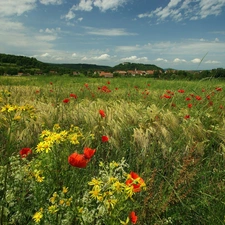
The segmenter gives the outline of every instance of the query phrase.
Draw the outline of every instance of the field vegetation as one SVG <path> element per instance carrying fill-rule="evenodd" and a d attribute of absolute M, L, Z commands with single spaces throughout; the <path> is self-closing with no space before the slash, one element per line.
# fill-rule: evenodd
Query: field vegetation
<path fill-rule="evenodd" d="M 213 79 L 195 81 L 173 80 L 169 81 L 146 78 L 111 78 L 113 79 L 61 76 L 32 76 L 28 77 L 0 76 L 0 225 L 10 224 L 15 225 L 33 224 L 50 225 L 117 225 L 122 224 L 159 225 L 163 224 L 210 225 L 224 224 L 225 208 L 225 85 L 224 81 Z"/>

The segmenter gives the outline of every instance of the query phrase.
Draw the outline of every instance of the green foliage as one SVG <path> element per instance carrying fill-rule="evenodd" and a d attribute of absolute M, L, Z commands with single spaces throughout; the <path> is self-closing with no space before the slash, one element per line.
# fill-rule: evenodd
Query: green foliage
<path fill-rule="evenodd" d="M 208 224 L 213 225 L 224 224 L 225 206 L 224 170 L 225 162 L 225 115 L 224 94 L 225 84 L 217 79 L 196 81 L 174 80 L 163 80 L 147 78 L 115 78 L 111 79 L 63 76 L 0 77 L 1 88 L 0 101 L 0 224 L 63 224 L 67 225 L 78 224 L 114 224 L 132 224 L 128 213 L 133 210 L 138 217 L 137 224 L 153 225 L 158 224 Z M 131 199 L 126 199 L 127 190 L 125 173 L 137 172 L 146 184 L 146 190 L 133 194 Z M 86 146 L 97 150 L 85 168 L 72 167 L 68 162 L 68 156 L 75 152 L 81 154 Z M 22 148 L 30 148 L 33 153 L 22 159 L 19 153 Z M 121 192 L 115 193 L 115 183 L 119 185 Z M 108 142 L 102 142 L 102 136 L 108 136 Z M 99 110 L 104 110 L 105 117 L 100 116 Z M 98 190 L 95 181 L 101 181 Z"/>

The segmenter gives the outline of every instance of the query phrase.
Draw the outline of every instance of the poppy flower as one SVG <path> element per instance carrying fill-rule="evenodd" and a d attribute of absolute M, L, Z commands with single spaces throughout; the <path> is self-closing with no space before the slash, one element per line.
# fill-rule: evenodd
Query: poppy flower
<path fill-rule="evenodd" d="M 185 114 L 184 119 L 190 119 L 190 115 L 186 115 Z"/>
<path fill-rule="evenodd" d="M 184 100 L 189 101 L 192 99 L 190 97 L 185 97 L 187 98 Z"/>
<path fill-rule="evenodd" d="M 192 104 L 190 104 L 192 103 L 188 104 L 188 108 L 192 108 Z"/>
<path fill-rule="evenodd" d="M 129 216 L 129 217 L 131 221 L 131 223 L 136 224 L 138 218 L 135 213 L 136 212 L 132 211 Z"/>
<path fill-rule="evenodd" d="M 106 116 L 104 110 L 101 110 L 100 108 L 99 113 L 100 114 L 102 118 Z"/>
<path fill-rule="evenodd" d="M 140 177 L 139 176 L 138 174 L 134 172 L 130 172 L 129 176 L 128 174 L 128 179 L 126 181 L 126 185 L 131 186 L 133 186 L 133 191 L 136 192 L 140 192 L 141 190 L 141 186 L 145 186 L 145 184 L 144 180 Z"/>
<path fill-rule="evenodd" d="M 171 98 L 171 96 L 166 94 L 164 94 L 163 97 L 169 99 Z"/>
<path fill-rule="evenodd" d="M 93 149 L 87 147 L 85 148 L 84 149 L 84 157 L 87 159 L 91 159 L 95 153 L 96 151 L 97 150 Z"/>
<path fill-rule="evenodd" d="M 71 154 L 68 158 L 68 161 L 70 165 L 76 167 L 81 168 L 85 168 L 90 159 L 87 159 L 84 154 L 79 154 L 75 152 L 76 153 Z"/>
<path fill-rule="evenodd" d="M 72 93 L 71 92 L 70 97 L 77 99 L 77 95 Z"/>
<path fill-rule="evenodd" d="M 102 142 L 108 142 L 109 138 L 106 136 L 102 136 Z"/>
<path fill-rule="evenodd" d="M 196 100 L 198 100 L 198 101 L 202 99 L 201 96 L 195 96 Z"/>
<path fill-rule="evenodd" d="M 221 87 L 217 87 L 216 90 L 217 91 L 222 91 L 222 88 Z"/>
<path fill-rule="evenodd" d="M 183 93 L 186 92 L 182 89 L 179 89 L 178 91 L 179 93 Z"/>
<path fill-rule="evenodd" d="M 71 100 L 69 98 L 65 98 L 63 101 L 65 103 L 67 103 Z"/>
<path fill-rule="evenodd" d="M 22 148 L 19 153 L 21 157 L 21 158 L 25 158 L 26 157 L 30 154 L 32 154 L 32 150 L 29 148 Z"/>

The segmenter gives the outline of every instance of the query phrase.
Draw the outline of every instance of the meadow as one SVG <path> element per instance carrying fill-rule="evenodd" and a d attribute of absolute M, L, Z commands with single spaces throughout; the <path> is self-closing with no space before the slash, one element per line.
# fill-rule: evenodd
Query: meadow
<path fill-rule="evenodd" d="M 160 225 L 165 224 L 200 225 L 206 224 L 213 225 L 224 224 L 225 204 L 225 82 L 217 79 L 199 80 L 201 81 L 158 80 L 147 78 L 93 78 L 61 76 L 1 77 L 0 83 L 0 224 L 25 225 L 35 224 L 48 225 L 117 225 L 121 224 Z"/>

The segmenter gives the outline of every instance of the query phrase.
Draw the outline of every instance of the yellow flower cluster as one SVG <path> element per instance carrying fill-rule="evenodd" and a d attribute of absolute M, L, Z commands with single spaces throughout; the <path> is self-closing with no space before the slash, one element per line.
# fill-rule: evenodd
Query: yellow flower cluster
<path fill-rule="evenodd" d="M 122 173 L 122 177 L 121 174 L 121 169 L 120 164 L 113 161 L 107 166 L 102 162 L 100 163 L 100 167 L 104 168 L 103 169 L 100 174 L 102 175 L 98 178 L 94 178 L 87 184 L 93 187 L 92 188 L 89 192 L 90 197 L 98 202 L 103 204 L 105 208 L 109 211 L 114 208 L 116 204 L 120 201 L 129 197 L 130 193 L 127 192 L 127 187 L 125 183 L 125 182 L 127 175 L 126 173 Z M 130 190 L 133 191 L 132 187 Z"/>
<path fill-rule="evenodd" d="M 31 105 L 27 105 L 29 104 L 21 106 L 15 105 L 7 104 L 3 106 L 2 106 L 0 110 L 1 113 L 8 115 L 8 114 L 12 115 L 11 117 L 10 115 L 10 119 L 13 115 L 13 119 L 17 121 L 21 119 L 22 112 L 23 113 L 27 113 L 30 118 L 32 119 L 36 119 L 36 114 L 35 116 L 36 111 L 34 107 Z"/>
<path fill-rule="evenodd" d="M 34 223 L 39 223 L 41 220 L 43 216 L 43 208 L 39 208 L 41 209 L 33 215 L 33 220 L 36 222 Z"/>
<path fill-rule="evenodd" d="M 45 177 L 43 176 L 42 175 L 42 171 L 40 170 L 35 169 L 33 173 L 34 178 L 35 176 L 36 181 L 40 183 L 43 182 Z"/>
<path fill-rule="evenodd" d="M 76 145 L 80 143 L 78 139 L 83 138 L 83 134 L 81 132 L 78 127 L 71 126 L 70 130 L 69 131 L 63 130 L 61 132 L 60 126 L 57 124 L 55 124 L 53 128 L 53 131 L 47 130 L 43 130 L 40 136 L 40 138 L 43 140 L 37 145 L 36 149 L 37 153 L 45 152 L 48 153 L 52 148 L 55 144 L 60 144 L 64 142 L 69 141 L 71 144 Z"/>
<path fill-rule="evenodd" d="M 39 223 L 43 217 L 45 215 L 49 217 L 49 216 L 58 212 L 60 212 L 60 210 L 64 210 L 63 211 L 70 206 L 72 201 L 72 197 L 69 197 L 69 199 L 66 195 L 68 192 L 68 187 L 63 187 L 62 191 L 59 194 L 56 192 L 55 191 L 49 199 L 50 204 L 44 209 L 45 208 L 42 208 L 37 212 L 33 215 L 33 221 L 34 219 L 35 223 Z"/>

